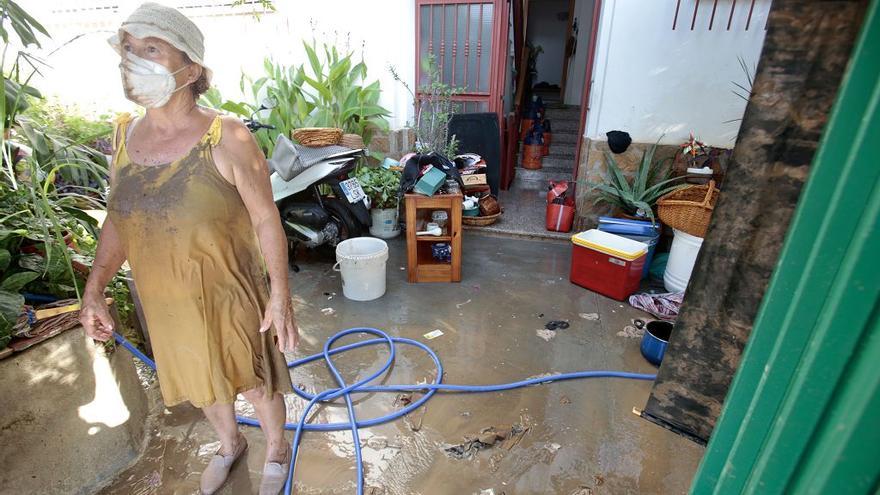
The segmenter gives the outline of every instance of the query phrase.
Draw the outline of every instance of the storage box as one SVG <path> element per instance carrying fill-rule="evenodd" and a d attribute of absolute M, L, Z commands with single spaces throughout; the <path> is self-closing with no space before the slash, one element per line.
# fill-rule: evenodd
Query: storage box
<path fill-rule="evenodd" d="M 638 289 L 648 249 L 646 244 L 616 235 L 594 229 L 572 236 L 573 247 L 570 274 L 570 282 L 618 300 L 624 300 Z"/>
<path fill-rule="evenodd" d="M 461 177 L 465 186 L 472 185 L 483 185 L 487 184 L 486 174 L 473 174 L 469 175 L 462 175 Z"/>
<path fill-rule="evenodd" d="M 645 243 L 649 246 L 644 265 L 642 277 L 644 279 L 649 276 L 649 270 L 653 259 L 653 255 L 660 236 L 660 225 L 645 221 L 638 221 L 608 217 L 599 217 L 598 230 L 622 236 L 629 239 Z"/>
<path fill-rule="evenodd" d="M 432 167 L 431 169 L 426 172 L 416 184 L 413 192 L 427 196 L 431 196 L 435 194 L 445 182 L 447 175 L 441 170 Z"/>

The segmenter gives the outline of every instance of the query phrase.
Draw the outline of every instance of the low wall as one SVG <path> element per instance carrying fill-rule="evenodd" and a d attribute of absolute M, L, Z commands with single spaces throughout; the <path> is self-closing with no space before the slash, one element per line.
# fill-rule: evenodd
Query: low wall
<path fill-rule="evenodd" d="M 382 153 L 390 158 L 397 159 L 410 152 L 414 149 L 414 134 L 410 128 L 402 128 L 384 132 L 378 132 L 373 136 L 368 148 L 374 152 Z"/>
<path fill-rule="evenodd" d="M 145 440 L 151 401 L 138 376 L 132 356 L 121 347 L 108 355 L 77 327 L 28 349 L 0 361 L 0 488 L 3 493 L 30 494 L 91 494 L 138 458 Z"/>

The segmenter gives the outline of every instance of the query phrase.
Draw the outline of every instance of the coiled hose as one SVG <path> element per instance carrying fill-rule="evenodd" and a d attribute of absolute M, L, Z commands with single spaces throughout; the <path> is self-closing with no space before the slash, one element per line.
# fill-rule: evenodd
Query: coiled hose
<path fill-rule="evenodd" d="M 293 477 L 301 439 L 304 431 L 329 431 L 350 430 L 353 438 L 357 472 L 357 495 L 363 495 L 363 466 L 359 435 L 359 429 L 389 422 L 401 418 L 424 404 L 438 391 L 466 393 L 498 392 L 545 383 L 572 379 L 605 377 L 644 380 L 654 380 L 657 375 L 615 371 L 586 371 L 572 372 L 494 385 L 454 385 L 441 383 L 443 368 L 439 358 L 431 348 L 420 342 L 410 339 L 390 336 L 381 330 L 363 327 L 340 331 L 326 341 L 322 352 L 287 363 L 289 368 L 294 368 L 323 358 L 338 386 L 313 395 L 294 386 L 293 391 L 308 402 L 298 422 L 285 424 L 285 429 L 295 431 L 290 467 L 284 490 L 285 495 L 291 495 Z M 394 362 L 397 344 L 404 344 L 418 348 L 427 353 L 435 363 L 436 371 L 434 383 L 410 385 L 368 385 L 387 371 Z M 388 359 L 378 371 L 351 384 L 347 384 L 332 361 L 331 356 L 361 347 L 384 344 L 388 347 Z M 386 415 L 365 420 L 356 418 L 350 394 L 385 392 L 418 392 L 426 392 L 422 397 L 402 409 Z M 332 401 L 340 397 L 345 399 L 349 417 L 349 422 L 313 424 L 305 422 L 311 409 L 318 403 Z M 126 340 L 118 334 L 114 333 L 115 340 L 139 359 L 155 370 L 155 363 Z M 333 344 L 340 339 L 351 334 L 370 334 L 377 338 L 332 348 Z M 258 420 L 236 415 L 238 423 L 260 427 Z"/>

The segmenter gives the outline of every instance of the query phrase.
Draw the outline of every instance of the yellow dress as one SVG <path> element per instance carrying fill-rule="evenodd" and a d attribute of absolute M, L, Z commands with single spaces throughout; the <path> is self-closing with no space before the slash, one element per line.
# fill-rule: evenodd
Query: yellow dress
<path fill-rule="evenodd" d="M 291 391 L 291 381 L 284 356 L 275 345 L 275 328 L 260 334 L 259 327 L 269 300 L 269 281 L 256 234 L 239 192 L 216 170 L 211 150 L 221 139 L 221 119 L 217 116 L 200 142 L 183 157 L 168 164 L 149 166 L 133 163 L 126 152 L 126 131 L 132 116 L 123 113 L 116 121 L 114 132 L 114 151 L 115 183 L 108 200 L 108 217 L 118 230 L 144 312 L 157 367 L 160 387 L 165 404 L 169 407 L 187 400 L 197 407 L 233 402 L 237 393 L 262 386 L 270 393 Z"/>

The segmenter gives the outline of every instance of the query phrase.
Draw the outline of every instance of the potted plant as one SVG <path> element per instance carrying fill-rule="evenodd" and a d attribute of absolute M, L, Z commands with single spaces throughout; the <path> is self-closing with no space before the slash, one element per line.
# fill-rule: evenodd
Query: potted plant
<path fill-rule="evenodd" d="M 376 167 L 361 166 L 357 172 L 356 176 L 366 195 L 370 198 L 372 222 L 370 229 L 371 235 L 385 239 L 396 237 L 400 233 L 398 208 L 399 204 L 398 192 L 400 181 L 400 173 L 380 166 Z"/>
<path fill-rule="evenodd" d="M 655 221 L 654 208 L 658 199 L 669 193 L 687 186 L 687 184 L 674 184 L 685 177 L 671 177 L 671 168 L 667 164 L 669 158 L 655 161 L 654 156 L 657 146 L 656 142 L 643 153 L 640 163 L 632 179 L 628 179 L 617 163 L 613 155 L 605 151 L 606 163 L 609 172 L 607 180 L 603 183 L 589 184 L 592 188 L 598 190 L 599 195 L 594 204 L 605 203 L 618 208 L 627 217 L 637 219 Z"/>

